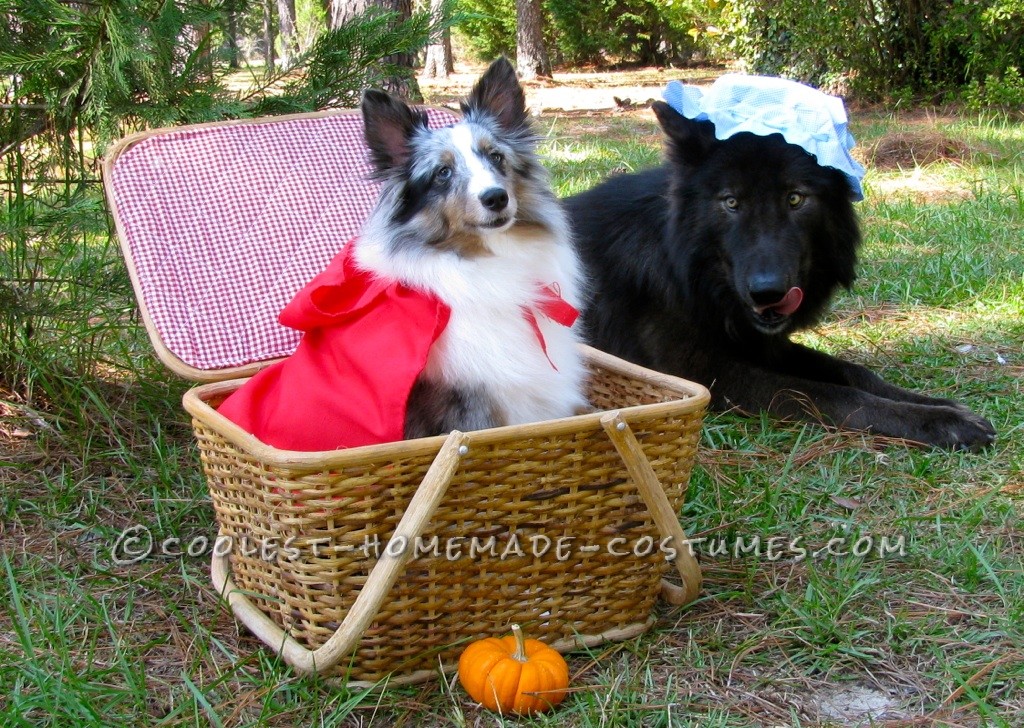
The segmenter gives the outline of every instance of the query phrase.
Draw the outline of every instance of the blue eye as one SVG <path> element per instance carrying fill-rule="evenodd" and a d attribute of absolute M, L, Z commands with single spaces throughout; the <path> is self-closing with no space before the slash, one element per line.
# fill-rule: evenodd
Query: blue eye
<path fill-rule="evenodd" d="M 435 172 L 434 179 L 438 182 L 444 183 L 451 179 L 454 171 L 448 166 L 440 166 Z"/>

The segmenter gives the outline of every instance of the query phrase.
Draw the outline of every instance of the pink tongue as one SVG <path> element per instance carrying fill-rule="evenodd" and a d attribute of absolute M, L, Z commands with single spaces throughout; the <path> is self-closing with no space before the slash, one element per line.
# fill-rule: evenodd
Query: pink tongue
<path fill-rule="evenodd" d="M 769 306 L 765 306 L 762 310 L 772 310 L 781 315 L 790 315 L 796 311 L 802 303 L 803 297 L 803 292 L 801 288 L 797 287 L 792 287 L 780 301 Z"/>

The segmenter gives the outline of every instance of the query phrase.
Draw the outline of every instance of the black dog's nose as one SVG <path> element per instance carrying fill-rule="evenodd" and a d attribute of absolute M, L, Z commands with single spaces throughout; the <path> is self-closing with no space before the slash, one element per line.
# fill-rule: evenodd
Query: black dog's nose
<path fill-rule="evenodd" d="M 495 187 L 488 189 L 481 193 L 479 198 L 481 203 L 485 208 L 494 212 L 499 212 L 504 209 L 508 205 L 509 199 L 507 192 L 500 188 Z"/>
<path fill-rule="evenodd" d="M 789 288 L 783 276 L 768 273 L 752 275 L 748 282 L 748 292 L 755 305 L 762 306 L 768 306 L 780 302 L 786 295 Z"/>

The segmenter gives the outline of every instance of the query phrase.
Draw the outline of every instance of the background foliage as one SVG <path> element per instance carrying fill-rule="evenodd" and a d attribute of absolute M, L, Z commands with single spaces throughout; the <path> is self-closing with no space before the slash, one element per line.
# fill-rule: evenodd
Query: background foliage
<path fill-rule="evenodd" d="M 572 62 L 594 62 L 608 56 L 633 60 L 645 64 L 663 64 L 670 61 L 690 58 L 697 48 L 695 41 L 687 32 L 696 24 L 697 12 L 690 3 L 679 0 L 597 0 L 546 0 L 557 35 L 560 50 L 565 60 Z"/>
<path fill-rule="evenodd" d="M 1024 65 L 1024 0 L 791 0 L 544 0 L 549 45 L 557 61 L 566 64 L 616 63 L 677 64 L 710 59 L 737 59 L 753 73 L 780 75 L 867 100 L 889 98 L 947 100 L 967 100 L 973 105 L 1024 105 L 1024 89 L 1019 72 Z M 467 17 L 458 27 L 467 46 L 480 60 L 515 52 L 515 0 L 457 0 Z"/>
<path fill-rule="evenodd" d="M 547 44 L 557 63 L 578 64 L 626 62 L 661 64 L 689 60 L 698 50 L 707 50 L 708 46 L 689 32 L 699 24 L 703 6 L 695 0 L 544 0 L 542 5 L 547 21 Z M 501 54 L 512 54 L 515 49 L 515 0 L 458 0 L 457 5 L 466 18 L 457 25 L 465 44 L 478 59 L 489 59 Z"/>
<path fill-rule="evenodd" d="M 727 32 L 723 43 L 754 72 L 782 75 L 872 100 L 887 96 L 905 97 L 958 98 L 969 88 L 976 103 L 1023 104 L 1018 72 L 1024 61 L 1024 6 L 1023 0 L 857 0 L 851 3 L 828 0 L 732 0 L 721 5 L 719 20 Z"/>

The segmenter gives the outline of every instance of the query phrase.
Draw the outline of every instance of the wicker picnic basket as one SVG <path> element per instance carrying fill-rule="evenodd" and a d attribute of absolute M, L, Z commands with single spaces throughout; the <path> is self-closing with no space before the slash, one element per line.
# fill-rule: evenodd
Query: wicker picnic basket
<path fill-rule="evenodd" d="M 358 113 L 327 112 L 163 130 L 128 137 L 112 150 L 104 164 L 104 182 L 141 311 L 157 354 L 172 370 L 201 384 L 185 394 L 219 529 L 212 565 L 212 582 L 241 623 L 299 672 L 316 672 L 357 685 L 416 682 L 452 669 L 463 646 L 473 639 L 504 633 L 513 622 L 561 651 L 636 636 L 651 626 L 658 596 L 675 605 L 694 600 L 702 578 L 679 521 L 709 393 L 702 386 L 639 367 L 586 347 L 592 413 L 552 421 L 330 452 L 283 452 L 260 442 L 217 412 L 218 404 L 256 370 L 294 350 L 298 334 L 277 324 L 277 311 L 357 232 L 375 197 Z M 451 123 L 452 112 L 430 109 L 431 124 Z"/>

